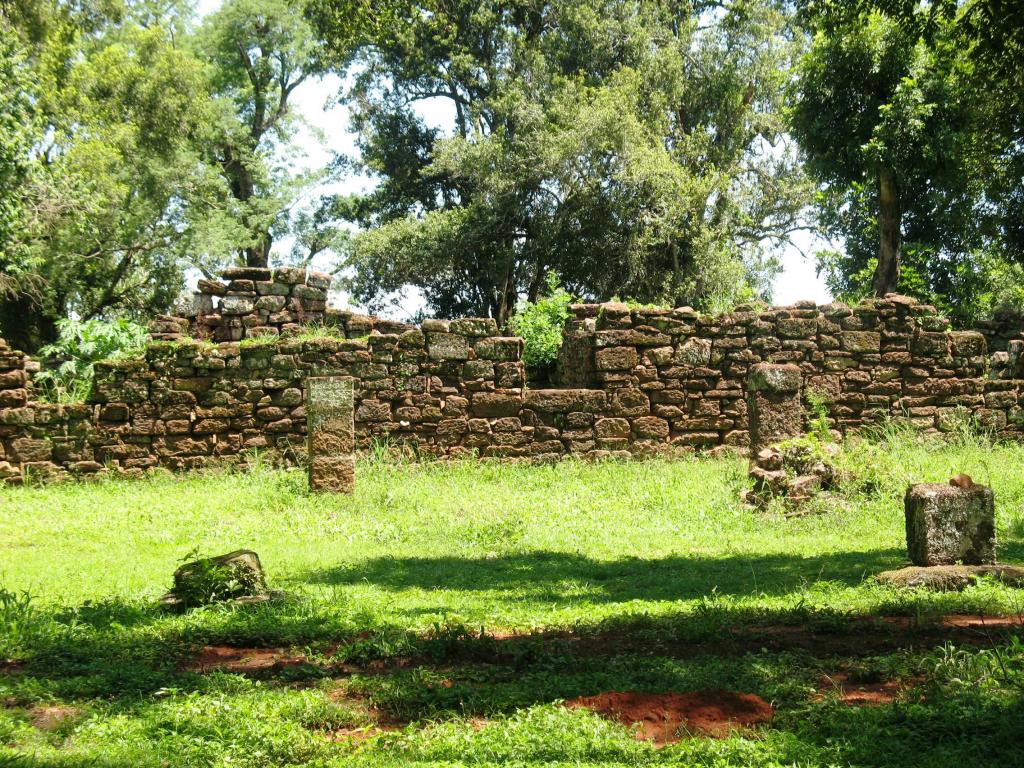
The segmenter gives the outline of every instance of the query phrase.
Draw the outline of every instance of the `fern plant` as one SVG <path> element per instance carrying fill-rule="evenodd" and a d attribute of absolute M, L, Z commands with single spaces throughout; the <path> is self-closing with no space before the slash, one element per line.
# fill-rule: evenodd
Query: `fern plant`
<path fill-rule="evenodd" d="M 42 347 L 39 352 L 44 361 L 44 368 L 33 378 L 41 397 L 52 402 L 82 402 L 91 390 L 95 362 L 128 356 L 142 349 L 149 339 L 146 327 L 123 318 L 108 321 L 97 319 L 82 321 L 69 318 L 58 322 L 58 339 L 53 343 Z"/>

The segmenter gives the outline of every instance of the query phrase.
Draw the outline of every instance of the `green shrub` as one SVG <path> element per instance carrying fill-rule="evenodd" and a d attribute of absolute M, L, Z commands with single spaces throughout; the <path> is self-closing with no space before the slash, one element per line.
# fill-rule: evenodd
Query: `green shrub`
<path fill-rule="evenodd" d="M 535 302 L 520 302 L 515 313 L 510 322 L 511 330 L 524 338 L 523 360 L 528 367 L 536 369 L 550 368 L 556 362 L 562 342 L 564 325 L 569 316 L 569 305 L 577 299 L 559 285 L 559 276 L 553 272 L 546 275 L 546 293 Z"/>
<path fill-rule="evenodd" d="M 148 340 L 146 327 L 119 317 L 110 321 L 95 319 L 84 321 L 66 319 L 58 322 L 59 334 L 57 341 L 40 349 L 40 355 L 51 364 L 38 373 L 34 379 L 42 397 L 53 402 L 78 402 L 84 400 L 88 394 L 92 384 L 95 362 L 127 356 L 142 349 Z"/>

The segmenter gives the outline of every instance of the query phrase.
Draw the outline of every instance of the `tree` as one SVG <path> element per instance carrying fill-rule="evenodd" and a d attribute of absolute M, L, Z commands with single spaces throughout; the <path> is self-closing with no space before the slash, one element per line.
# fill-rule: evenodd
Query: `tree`
<path fill-rule="evenodd" d="M 177 44 L 184 26 L 179 7 L 147 2 L 64 5 L 56 2 L 39 5 L 43 11 L 17 63 L 19 75 L 34 86 L 31 103 L 38 120 L 24 123 L 31 133 L 18 187 L 17 230 L 6 240 L 1 268 L 11 286 L 0 302 L 0 326 L 14 344 L 29 351 L 56 338 L 57 321 L 73 313 L 82 319 L 119 313 L 146 317 L 167 307 L 183 285 L 183 274 L 198 232 L 208 228 L 201 220 L 220 195 L 217 177 L 208 173 L 195 149 L 213 116 L 202 64 Z"/>
<path fill-rule="evenodd" d="M 1006 260 L 1022 250 L 1012 244 L 1013 223 L 1020 220 L 1024 163 L 1019 109 L 1012 107 L 1003 81 L 1014 65 L 992 67 L 983 39 L 1006 37 L 987 26 L 982 34 L 977 20 L 991 17 L 991 0 L 962 4 L 943 0 L 925 4 L 900 0 L 863 0 L 839 3 L 827 1 L 804 3 L 804 16 L 815 35 L 812 45 L 799 66 L 790 115 L 791 130 L 806 153 L 809 168 L 823 186 L 819 209 L 824 227 L 845 242 L 843 254 L 825 254 L 821 263 L 835 292 L 856 295 L 868 287 L 876 296 L 898 289 L 940 304 L 964 324 L 991 308 L 1001 295 L 998 283 L 1014 272 Z M 1009 29 L 1015 26 L 1006 17 L 996 26 Z"/>
<path fill-rule="evenodd" d="M 296 89 L 317 71 L 312 31 L 303 17 L 301 0 L 229 0 L 207 17 L 197 35 L 197 51 L 211 63 L 210 75 L 212 88 L 220 106 L 212 155 L 228 184 L 240 230 L 231 234 L 239 243 L 239 256 L 247 266 L 268 267 L 275 234 L 288 230 L 289 212 L 297 197 L 316 179 L 316 175 L 292 173 L 274 158 L 289 149 L 296 121 L 289 104 Z M 334 234 L 330 229 L 309 230 L 315 214 L 307 213 L 296 221 L 299 242 L 316 241 L 319 248 L 327 247 L 314 233 L 325 236 L 329 243 Z"/>
<path fill-rule="evenodd" d="M 420 289 L 438 315 L 489 314 L 504 324 L 520 296 L 535 300 L 548 270 L 558 271 L 574 293 L 593 298 L 623 297 L 712 307 L 764 292 L 773 265 L 763 248 L 767 241 L 782 242 L 797 225 L 808 190 L 783 140 L 779 101 L 792 49 L 785 32 L 785 17 L 769 2 L 679 3 L 625 0 L 478 2 L 442 0 L 372 5 L 315 0 L 310 13 L 340 68 L 348 66 L 355 78 L 346 95 L 360 139 L 358 165 L 381 181 L 370 194 L 337 200 L 337 214 L 363 228 L 347 252 L 354 295 L 375 307 L 409 284 Z M 442 129 L 428 124 L 417 110 L 425 103 L 443 104 L 449 122 Z"/>

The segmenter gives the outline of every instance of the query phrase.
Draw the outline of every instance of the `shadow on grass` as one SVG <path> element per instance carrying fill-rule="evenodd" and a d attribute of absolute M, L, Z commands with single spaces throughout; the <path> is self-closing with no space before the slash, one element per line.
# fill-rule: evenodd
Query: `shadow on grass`
<path fill-rule="evenodd" d="M 508 600 L 562 603 L 570 593 L 577 598 L 582 591 L 591 602 L 615 603 L 636 600 L 659 601 L 693 600 L 714 593 L 720 595 L 787 595 L 814 581 L 829 581 L 854 586 L 879 571 L 902 566 L 906 555 L 896 548 L 807 557 L 785 554 L 763 555 L 732 555 L 723 557 L 677 556 L 655 559 L 628 558 L 612 560 L 600 560 L 573 553 L 541 551 L 481 558 L 439 557 L 378 558 L 343 567 L 301 573 L 298 581 L 340 586 L 367 583 L 395 591 L 407 589 L 458 591 L 464 592 L 497 591 L 506 592 Z"/>
<path fill-rule="evenodd" d="M 903 561 L 898 549 L 886 549 L 810 558 L 788 555 L 740 555 L 718 558 L 676 556 L 654 560 L 626 559 L 603 561 L 568 553 L 538 552 L 493 558 L 430 558 L 374 559 L 355 567 L 306 573 L 307 583 L 326 585 L 327 595 L 235 608 L 210 608 L 175 617 L 148 603 L 114 600 L 40 612 L 23 622 L 25 637 L 0 636 L 0 658 L 6 655 L 21 662 L 0 668 L 0 687 L 33 696 L 47 692 L 60 696 L 132 696 L 167 688 L 189 689 L 197 675 L 181 670 L 182 661 L 204 644 L 244 647 L 309 647 L 330 657 L 320 673 L 327 674 L 332 664 L 360 664 L 399 657 L 486 661 L 520 666 L 553 654 L 611 655 L 615 652 L 736 656 L 763 648 L 828 654 L 815 633 L 854 634 L 866 629 L 839 610 L 806 605 L 799 597 L 807 583 L 824 580 L 850 586 L 859 585 L 866 576 Z M 685 610 L 651 616 L 635 611 L 538 635 L 504 639 L 480 635 L 479 627 L 439 626 L 427 634 L 412 632 L 404 621 L 432 608 L 423 606 L 381 617 L 346 601 L 344 586 L 365 581 L 393 591 L 412 588 L 468 593 L 487 589 L 502 592 L 502 599 L 554 604 L 582 598 L 602 602 L 699 600 Z M 907 644 L 892 627 L 884 627 L 879 643 L 865 642 L 861 652 L 882 651 Z M 905 603 L 885 603 L 880 610 L 913 615 L 920 607 L 912 595 Z M 731 597 L 761 595 L 793 597 L 781 607 Z M 952 635 L 922 636 L 921 642 L 939 644 Z M 773 632 L 777 627 L 804 628 L 800 634 Z"/>

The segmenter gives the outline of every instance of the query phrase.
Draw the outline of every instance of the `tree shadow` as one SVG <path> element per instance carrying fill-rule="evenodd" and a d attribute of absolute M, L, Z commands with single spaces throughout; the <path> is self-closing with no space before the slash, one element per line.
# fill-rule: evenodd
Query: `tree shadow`
<path fill-rule="evenodd" d="M 714 594 L 735 596 L 757 594 L 776 596 L 790 594 L 815 581 L 831 581 L 853 586 L 875 573 L 904 564 L 905 554 L 895 548 L 805 557 L 789 554 L 737 554 L 718 557 L 675 555 L 658 559 L 626 558 L 602 560 L 574 553 L 541 550 L 493 557 L 381 557 L 354 564 L 302 573 L 297 578 L 302 582 L 341 586 L 367 583 L 393 591 L 411 589 L 468 592 L 499 591 L 507 593 L 507 600 L 557 603 L 583 593 L 590 602 L 617 603 L 634 600 L 661 601 L 691 600 Z"/>

